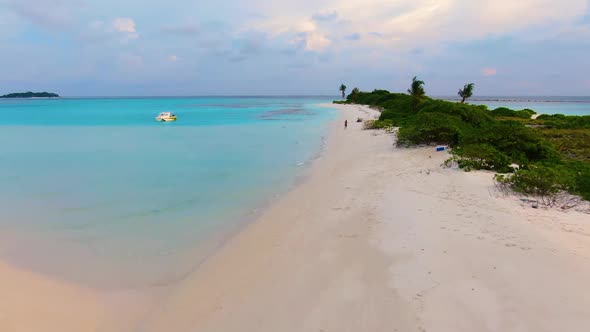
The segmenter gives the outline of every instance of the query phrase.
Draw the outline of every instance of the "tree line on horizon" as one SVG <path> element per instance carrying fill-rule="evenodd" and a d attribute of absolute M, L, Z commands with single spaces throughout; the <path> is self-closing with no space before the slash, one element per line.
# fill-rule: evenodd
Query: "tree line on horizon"
<path fill-rule="evenodd" d="M 420 99 L 424 97 L 426 93 L 424 88 L 425 82 L 417 79 L 417 76 L 414 76 L 410 87 L 407 91 L 409 95 L 413 97 L 415 101 L 416 106 Z M 464 87 L 458 91 L 458 95 L 462 98 L 460 103 L 465 103 L 465 101 L 473 96 L 474 89 L 475 85 L 474 83 L 469 83 L 464 85 Z M 344 84 L 340 84 L 339 90 L 342 94 L 342 99 L 346 99 L 346 92 L 347 86 Z M 361 91 L 357 88 L 354 88 L 351 94 L 359 93 Z"/>
<path fill-rule="evenodd" d="M 46 92 L 33 92 L 29 91 L 27 92 L 17 93 L 13 93 L 2 95 L 1 94 L 0 98 L 55 98 L 60 97 L 58 94 Z"/>

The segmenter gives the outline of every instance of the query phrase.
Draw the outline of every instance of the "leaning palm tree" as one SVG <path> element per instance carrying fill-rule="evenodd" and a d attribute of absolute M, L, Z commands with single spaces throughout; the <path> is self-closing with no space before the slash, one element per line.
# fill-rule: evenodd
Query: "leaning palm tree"
<path fill-rule="evenodd" d="M 344 99 L 346 97 L 346 93 L 345 92 L 347 88 L 346 85 L 342 84 L 341 85 L 339 89 L 342 93 L 342 98 Z"/>
<path fill-rule="evenodd" d="M 417 79 L 417 77 L 413 77 L 411 88 L 406 91 L 412 96 L 414 101 L 413 104 L 414 110 L 415 112 L 420 101 L 425 95 L 424 82 L 420 80 Z"/>
<path fill-rule="evenodd" d="M 464 88 L 459 90 L 458 95 L 463 98 L 462 99 L 461 103 L 464 103 L 466 99 L 472 97 L 474 88 L 474 83 L 469 83 L 464 86 Z"/>

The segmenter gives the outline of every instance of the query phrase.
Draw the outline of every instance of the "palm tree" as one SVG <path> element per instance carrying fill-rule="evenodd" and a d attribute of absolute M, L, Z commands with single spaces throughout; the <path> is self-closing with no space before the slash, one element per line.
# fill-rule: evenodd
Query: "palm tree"
<path fill-rule="evenodd" d="M 345 92 L 347 88 L 346 85 L 342 84 L 341 85 L 339 89 L 342 93 L 342 98 L 344 99 L 346 97 L 346 93 Z"/>
<path fill-rule="evenodd" d="M 417 79 L 417 77 L 413 77 L 411 88 L 406 91 L 413 97 L 414 101 L 414 111 L 418 110 L 417 109 L 418 104 L 420 101 L 425 95 L 425 90 L 423 86 L 425 83 L 422 81 Z"/>
<path fill-rule="evenodd" d="M 461 103 L 464 103 L 466 99 L 472 97 L 474 88 L 474 83 L 469 83 L 464 86 L 464 88 L 459 90 L 458 95 L 463 98 L 462 99 Z"/>

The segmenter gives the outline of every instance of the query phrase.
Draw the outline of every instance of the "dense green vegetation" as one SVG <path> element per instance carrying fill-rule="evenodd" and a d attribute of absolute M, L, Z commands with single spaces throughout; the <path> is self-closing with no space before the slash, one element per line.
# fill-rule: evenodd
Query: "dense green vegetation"
<path fill-rule="evenodd" d="M 532 110 L 528 109 L 526 109 L 517 111 L 504 107 L 500 107 L 493 110 L 491 110 L 491 114 L 496 117 L 513 117 L 527 119 L 531 119 L 531 117 L 535 114 L 537 113 Z"/>
<path fill-rule="evenodd" d="M 13 93 L 0 96 L 0 98 L 31 98 L 35 97 L 40 98 L 50 98 L 59 97 L 59 95 L 54 93 L 44 92 L 32 92 L 28 91 L 30 92 L 18 93 Z"/>
<path fill-rule="evenodd" d="M 400 127 L 398 134 L 398 145 L 407 146 L 426 144 L 440 144 L 449 145 L 452 149 L 452 158 L 447 161 L 448 165 L 455 163 L 464 170 L 484 169 L 512 175 L 498 177 L 497 180 L 507 185 L 516 192 L 528 195 L 550 195 L 565 191 L 580 195 L 584 198 L 590 200 L 590 116 L 541 115 L 536 120 L 531 117 L 536 113 L 532 110 L 512 110 L 504 107 L 490 110 L 483 106 L 432 99 L 426 96 L 423 82 L 414 77 L 408 94 L 394 93 L 384 90 L 375 90 L 371 92 L 362 92 L 355 88 L 347 97 L 346 103 L 369 105 L 382 111 L 379 120 L 365 124 L 365 128 L 381 128 Z M 463 88 L 465 98 L 470 97 L 474 87 L 467 85 Z"/>
<path fill-rule="evenodd" d="M 540 124 L 548 128 L 565 129 L 590 129 L 590 116 L 567 116 L 560 114 L 556 114 L 554 115 L 541 115 L 537 118 L 539 126 Z"/>

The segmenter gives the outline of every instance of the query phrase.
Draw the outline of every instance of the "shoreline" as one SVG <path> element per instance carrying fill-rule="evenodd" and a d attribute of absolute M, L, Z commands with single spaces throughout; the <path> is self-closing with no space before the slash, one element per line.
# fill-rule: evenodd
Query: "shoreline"
<path fill-rule="evenodd" d="M 191 265 L 187 273 L 166 282 L 146 286 L 118 289 L 100 288 L 78 283 L 18 266 L 9 261 L 0 261 L 0 294 L 17 294 L 19 290 L 30 287 L 44 296 L 32 294 L 16 305 L 0 302 L 0 330 L 5 331 L 35 330 L 58 331 L 63 330 L 92 331 L 99 326 L 107 326 L 106 331 L 127 331 L 152 310 L 155 303 L 184 279 L 195 271 L 229 241 L 256 220 L 270 207 L 308 178 L 312 165 L 322 158 L 325 152 L 327 137 L 332 130 L 335 120 L 332 119 L 325 124 L 325 132 L 317 149 L 309 159 L 294 167 L 303 168 L 290 182 L 285 188 L 261 200 L 259 204 L 243 214 L 237 219 L 219 229 L 204 242 L 189 250 L 187 256 L 199 257 Z M 35 315 L 43 317 L 39 322 L 32 322 L 23 317 L 27 311 L 33 311 Z M 62 293 L 68 298 L 48 311 L 51 302 L 60 298 Z M 72 311 L 82 312 L 77 319 L 69 319 L 67 314 Z M 130 311 L 123 308 L 132 303 L 137 308 Z M 331 108 L 331 104 L 316 104 L 319 108 Z M 118 310 L 123 310 L 127 317 L 121 317 Z M 118 309 L 109 309 L 113 305 Z"/>
<path fill-rule="evenodd" d="M 467 173 L 438 167 L 447 155 L 428 148 L 398 149 L 392 146 L 392 137 L 377 131 L 364 131 L 356 117 L 366 118 L 377 113 L 367 107 L 329 104 L 340 112 L 329 126 L 323 151 L 287 192 L 273 199 L 256 214 L 255 220 L 244 224 L 226 237 L 222 244 L 182 281 L 151 298 L 128 292 L 105 294 L 55 281 L 0 264 L 0 292 L 19 299 L 15 302 L 0 301 L 0 330 L 9 332 L 37 330 L 50 331 L 282 331 L 488 331 L 553 330 L 584 331 L 590 324 L 590 301 L 583 296 L 590 270 L 590 223 L 584 222 L 587 215 L 572 211 L 535 210 L 518 203 L 517 199 L 494 197 L 490 172 Z M 348 119 L 349 129 L 341 129 L 343 120 Z"/>
<path fill-rule="evenodd" d="M 492 173 L 480 172 L 469 173 L 439 168 L 447 154 L 437 154 L 429 148 L 394 149 L 389 135 L 361 130 L 362 124 L 354 122 L 360 110 L 374 112 L 361 106 L 338 106 L 341 112 L 328 141 L 326 154 L 313 165 L 310 177 L 274 204 L 255 222 L 236 235 L 172 293 L 169 298 L 139 328 L 148 331 L 376 331 L 539 330 L 551 331 L 563 327 L 570 331 L 583 331 L 590 322 L 590 302 L 579 293 L 590 273 L 590 224 L 582 222 L 588 216 L 580 213 L 530 209 L 511 198 L 492 197 Z M 349 120 L 349 130 L 337 129 L 345 117 Z M 565 296 L 569 300 L 556 309 L 553 304 Z M 555 284 L 547 290 L 546 283 Z"/>

